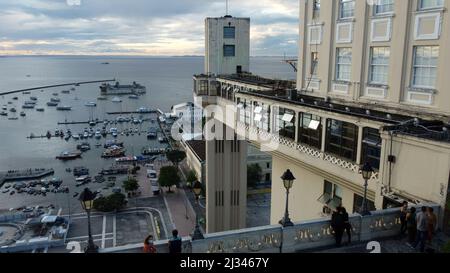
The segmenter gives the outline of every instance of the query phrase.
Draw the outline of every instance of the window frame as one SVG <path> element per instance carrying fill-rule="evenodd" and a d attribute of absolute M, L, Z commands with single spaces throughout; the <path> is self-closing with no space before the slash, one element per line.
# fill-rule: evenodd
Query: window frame
<path fill-rule="evenodd" d="M 339 0 L 339 17 L 338 15 L 339 20 L 341 20 L 350 19 L 355 17 L 355 9 L 356 1 L 354 0 Z M 353 7 L 352 8 L 348 10 L 344 9 L 344 6 L 350 4 L 352 4 Z M 344 11 L 348 11 L 347 12 L 351 11 L 351 16 L 344 15 Z"/>
<path fill-rule="evenodd" d="M 352 64 L 353 58 L 352 53 L 352 48 L 350 47 L 339 47 L 336 49 L 335 70 L 335 78 L 337 81 L 341 81 L 350 82 L 352 77 Z M 340 62 L 341 57 L 340 52 L 346 50 L 350 52 L 350 62 L 348 63 L 344 63 Z M 345 67 L 344 66 L 349 68 L 348 72 L 349 76 L 348 78 L 342 78 L 339 76 L 343 73 L 340 73 L 341 69 L 341 66 Z"/>
<path fill-rule="evenodd" d="M 223 38 L 226 39 L 236 39 L 236 27 L 234 26 L 224 26 L 223 29 Z M 232 30 L 230 29 L 234 30 L 232 32 L 233 36 L 232 34 L 232 38 L 229 34 L 230 32 L 231 34 L 231 32 L 225 31 L 228 30 Z M 228 37 L 227 35 L 228 34 Z"/>
<path fill-rule="evenodd" d="M 235 45 L 225 44 L 223 46 L 223 56 L 226 57 L 236 57 L 236 47 Z M 231 48 L 233 49 L 233 53 L 232 55 L 228 55 L 227 52 L 227 48 Z"/>
<path fill-rule="evenodd" d="M 438 73 L 438 65 L 440 50 L 440 46 L 436 45 L 427 45 L 423 46 L 414 46 L 413 49 L 413 58 L 411 72 L 411 86 L 414 88 L 419 88 L 424 89 L 435 90 L 437 81 Z M 433 53 L 433 48 L 437 48 L 438 50 L 438 54 L 435 58 L 436 58 L 436 65 L 434 66 L 428 65 L 420 65 L 416 64 L 417 62 L 417 51 L 421 48 L 429 48 L 431 49 L 431 53 Z M 420 73 L 415 72 L 419 69 L 433 69 L 435 72 L 434 78 L 434 82 L 433 86 L 430 86 L 417 84 L 417 79 L 416 75 L 423 75 Z M 430 60 L 429 62 L 428 60 L 429 64 L 431 64 Z M 431 75 L 427 75 L 429 79 L 429 77 Z M 429 58 L 434 58 L 434 57 L 429 56 L 431 57 Z"/>
<path fill-rule="evenodd" d="M 327 119 L 326 141 L 325 146 L 325 152 L 334 155 L 338 157 L 352 162 L 356 162 L 358 149 L 358 139 L 359 129 L 357 125 L 343 121 L 334 119 Z M 333 121 L 337 126 L 337 131 L 333 132 Z M 351 134 L 345 135 L 344 133 L 346 132 Z M 345 145 L 345 143 L 353 144 L 351 145 Z M 346 153 L 350 153 L 349 157 Z"/>
<path fill-rule="evenodd" d="M 395 4 L 395 0 L 383 0 L 386 1 L 390 1 L 390 3 L 386 4 L 387 3 L 380 4 L 376 4 L 384 1 L 382 0 L 377 0 L 373 6 L 373 15 L 376 16 L 382 15 L 391 14 L 394 12 Z M 379 7 L 383 7 L 386 6 L 391 6 L 391 10 L 385 11 L 383 11 L 379 12 L 378 9 Z"/>
<path fill-rule="evenodd" d="M 323 128 L 322 117 L 313 114 L 301 112 L 299 113 L 298 130 L 298 142 L 300 143 L 316 149 L 321 150 L 322 146 L 322 134 Z M 309 116 L 308 120 L 311 121 L 315 120 L 320 122 L 319 126 L 317 130 L 315 130 L 308 128 L 309 124 L 304 124 L 306 116 Z"/>
<path fill-rule="evenodd" d="M 389 79 L 390 59 L 390 55 L 391 51 L 390 47 L 386 46 L 375 46 L 370 48 L 369 70 L 368 81 L 368 83 L 371 84 L 387 86 L 389 83 Z M 388 50 L 388 52 L 387 63 L 383 64 L 379 63 L 375 64 L 374 61 L 374 56 L 375 50 L 379 50 L 381 49 Z M 385 73 L 382 73 L 383 79 L 385 81 L 375 81 L 374 78 L 374 71 L 378 70 L 380 67 L 385 69 Z M 378 68 L 376 69 L 373 68 Z"/>

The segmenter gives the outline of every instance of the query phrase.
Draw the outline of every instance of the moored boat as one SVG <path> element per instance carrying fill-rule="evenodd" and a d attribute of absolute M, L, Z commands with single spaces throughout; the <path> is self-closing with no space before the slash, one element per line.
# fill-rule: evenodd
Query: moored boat
<path fill-rule="evenodd" d="M 70 106 L 58 106 L 56 109 L 59 111 L 71 111 L 72 109 L 72 107 Z"/>
<path fill-rule="evenodd" d="M 69 160 L 76 159 L 81 157 L 81 152 L 76 151 L 72 152 L 64 151 L 66 152 L 62 152 L 60 155 L 56 157 L 56 159 L 63 160 Z"/>

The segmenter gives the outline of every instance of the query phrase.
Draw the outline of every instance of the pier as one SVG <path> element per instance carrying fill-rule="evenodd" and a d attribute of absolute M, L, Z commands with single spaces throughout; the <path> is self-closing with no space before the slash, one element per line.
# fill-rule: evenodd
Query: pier
<path fill-rule="evenodd" d="M 0 172 L 0 187 L 4 182 L 13 181 L 25 180 L 36 179 L 50 175 L 54 174 L 54 170 L 52 169 L 27 169 L 23 170 L 12 170 Z"/>
<path fill-rule="evenodd" d="M 0 92 L 0 96 L 18 93 L 29 91 L 44 89 L 60 87 L 69 86 L 76 86 L 84 84 L 100 83 L 109 82 L 113 82 L 116 80 L 114 79 L 110 80 L 102 80 L 88 81 L 82 82 L 68 83 L 52 85 L 43 86 L 30 88 L 17 90 L 10 91 L 4 92 Z"/>
<path fill-rule="evenodd" d="M 134 114 L 153 114 L 158 112 L 155 110 L 150 110 L 148 111 L 128 111 L 122 112 L 124 111 L 118 112 L 107 112 L 108 115 L 117 115 Z"/>

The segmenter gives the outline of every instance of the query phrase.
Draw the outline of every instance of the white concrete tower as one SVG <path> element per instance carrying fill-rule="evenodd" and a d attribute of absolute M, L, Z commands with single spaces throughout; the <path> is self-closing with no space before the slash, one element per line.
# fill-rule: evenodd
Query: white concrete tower
<path fill-rule="evenodd" d="M 205 21 L 205 73 L 218 75 L 235 74 L 242 71 L 249 72 L 250 41 L 250 18 L 237 18 L 228 15 L 218 18 L 207 18 Z"/>

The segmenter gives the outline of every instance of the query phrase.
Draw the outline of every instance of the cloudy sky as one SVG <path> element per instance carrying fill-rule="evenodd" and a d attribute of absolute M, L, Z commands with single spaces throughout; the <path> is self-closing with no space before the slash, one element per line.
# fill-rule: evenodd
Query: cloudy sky
<path fill-rule="evenodd" d="M 204 55 L 204 17 L 225 16 L 225 0 L 13 0 L 0 0 L 0 55 L 15 54 L 64 54 L 87 55 Z M 230 0 L 230 14 L 237 17 L 242 16 L 251 17 L 251 54 L 255 56 L 266 55 L 297 55 L 298 23 L 298 0 Z"/>

